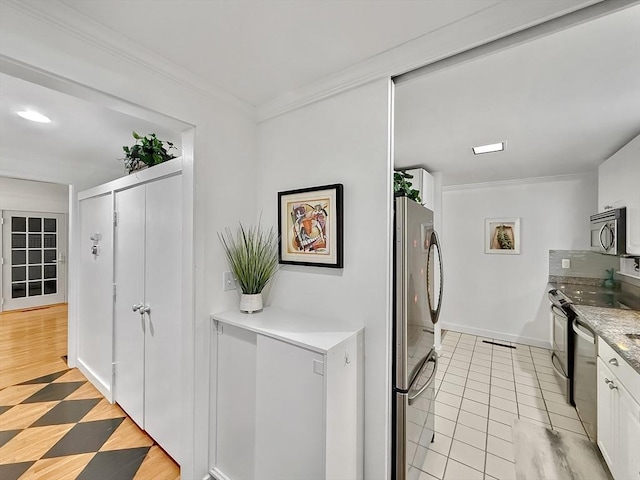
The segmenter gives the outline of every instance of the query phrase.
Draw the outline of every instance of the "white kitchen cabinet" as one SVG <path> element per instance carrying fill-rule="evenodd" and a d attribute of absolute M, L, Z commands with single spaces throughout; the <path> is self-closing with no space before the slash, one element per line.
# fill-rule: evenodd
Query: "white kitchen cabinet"
<path fill-rule="evenodd" d="M 362 329 L 273 308 L 267 308 L 262 312 L 250 315 L 232 312 L 213 315 L 215 335 L 215 414 L 211 436 L 213 446 L 211 474 L 218 479 L 276 479 L 280 480 L 315 479 L 361 479 L 363 475 L 362 358 Z"/>
<path fill-rule="evenodd" d="M 627 254 L 640 255 L 640 134 L 632 140 L 599 166 L 598 173 L 598 208 L 600 212 L 613 208 L 627 207 L 627 229 L 626 233 L 627 241 Z"/>
<path fill-rule="evenodd" d="M 614 377 L 599 357 L 597 363 L 597 435 L 598 439 L 597 442 L 601 452 L 607 464 L 612 472 L 616 457 L 617 428 L 618 408 L 619 404 L 616 393 L 608 388 L 608 383 Z"/>
<path fill-rule="evenodd" d="M 637 397 L 640 386 L 640 375 L 603 341 L 598 339 L 599 355 L 597 362 L 598 433 L 598 446 L 615 480 L 640 480 L 640 453 L 638 449 L 640 445 L 640 404 Z"/>
<path fill-rule="evenodd" d="M 175 175 L 115 192 L 115 207 L 116 215 L 114 265 L 115 298 L 114 309 L 114 399 L 140 427 L 147 431 L 161 447 L 175 459 L 179 459 L 180 435 L 181 335 L 182 247 L 182 175 Z"/>

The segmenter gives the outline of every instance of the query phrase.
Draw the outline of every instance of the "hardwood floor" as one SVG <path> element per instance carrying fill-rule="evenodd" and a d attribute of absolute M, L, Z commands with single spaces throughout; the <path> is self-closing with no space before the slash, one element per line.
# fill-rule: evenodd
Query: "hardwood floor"
<path fill-rule="evenodd" d="M 62 358 L 67 349 L 67 304 L 61 304 L 42 308 L 0 313 L 0 479 L 5 480 L 47 479 L 92 480 L 176 480 L 180 478 L 179 466 L 115 404 L 110 404 L 87 380 L 79 370 L 69 368 Z"/>
<path fill-rule="evenodd" d="M 0 388 L 16 384 L 67 368 L 62 356 L 67 353 L 67 304 L 58 304 L 52 306 L 6 312 L 0 313 Z"/>

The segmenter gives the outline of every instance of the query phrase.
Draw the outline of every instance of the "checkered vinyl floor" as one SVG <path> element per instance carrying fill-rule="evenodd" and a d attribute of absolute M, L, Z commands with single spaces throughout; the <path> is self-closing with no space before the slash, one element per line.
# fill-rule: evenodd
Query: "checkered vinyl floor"
<path fill-rule="evenodd" d="M 77 369 L 68 369 L 0 390 L 0 480 L 53 479 L 109 480 L 178 479 L 180 475 L 178 466 L 115 404 L 110 404 Z"/>

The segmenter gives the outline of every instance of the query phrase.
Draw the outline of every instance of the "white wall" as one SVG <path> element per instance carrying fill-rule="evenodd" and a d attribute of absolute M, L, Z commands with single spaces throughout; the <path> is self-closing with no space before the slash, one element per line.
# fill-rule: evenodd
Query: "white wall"
<path fill-rule="evenodd" d="M 389 82 L 382 80 L 359 87 L 262 123 L 259 128 L 258 203 L 265 225 L 277 225 L 277 192 L 287 190 L 336 183 L 344 184 L 344 268 L 340 270 L 316 267 L 284 266 L 271 289 L 268 304 L 309 315 L 329 317 L 365 326 L 365 479 L 385 478 L 388 472 L 390 379 L 389 271 L 391 186 L 388 136 L 389 108 Z"/>
<path fill-rule="evenodd" d="M 13 210 L 39 212 L 63 213 L 67 214 L 69 209 L 69 200 L 68 185 L 64 185 L 52 183 L 37 182 L 6 177 L 0 177 L 0 210 Z"/>
<path fill-rule="evenodd" d="M 546 290 L 548 275 L 549 249 L 576 250 L 589 250 L 589 216 L 597 209 L 597 178 L 595 173 L 586 174 L 444 188 L 443 197 L 443 258 L 445 270 L 445 283 L 441 321 L 444 328 L 510 341 L 549 347 L 551 336 Z M 484 254 L 485 218 L 519 217 L 521 221 L 521 255 Z"/>
<path fill-rule="evenodd" d="M 185 193 L 194 210 L 195 311 L 194 315 L 183 318 L 184 336 L 182 360 L 183 384 L 177 386 L 183 393 L 183 439 L 184 455 L 179 461 L 184 479 L 202 479 L 208 470 L 209 414 L 209 352 L 210 313 L 238 307 L 234 292 L 222 292 L 222 272 L 228 269 L 216 233 L 228 225 L 234 225 L 239 221 L 254 221 L 256 214 L 256 198 L 253 190 L 256 144 L 256 126 L 249 107 L 244 108 L 223 95 L 205 95 L 179 78 L 168 76 L 150 66 L 141 65 L 108 43 L 112 36 L 102 35 L 105 44 L 88 39 L 85 33 L 59 26 L 55 21 L 45 22 L 9 4 L 3 4 L 0 19 L 0 53 L 22 62 L 128 101 L 147 109 L 173 117 L 195 126 L 194 163 L 190 152 L 185 162 L 185 179 L 194 178 L 195 191 Z M 97 25 L 84 26 L 99 38 L 102 33 Z M 69 335 L 78 335 L 71 324 Z M 114 37 L 113 41 L 125 41 Z M 151 64 L 155 60 L 147 56 Z"/>

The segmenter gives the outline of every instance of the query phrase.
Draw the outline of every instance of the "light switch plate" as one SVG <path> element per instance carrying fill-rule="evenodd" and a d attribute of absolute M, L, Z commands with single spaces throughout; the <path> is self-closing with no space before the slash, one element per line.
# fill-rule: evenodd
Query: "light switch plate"
<path fill-rule="evenodd" d="M 565 269 L 569 269 L 570 267 L 570 259 L 562 259 L 562 268 Z"/>
<path fill-rule="evenodd" d="M 236 281 L 231 271 L 227 271 L 223 273 L 223 291 L 227 291 L 234 290 L 237 288 L 236 283 Z"/>

